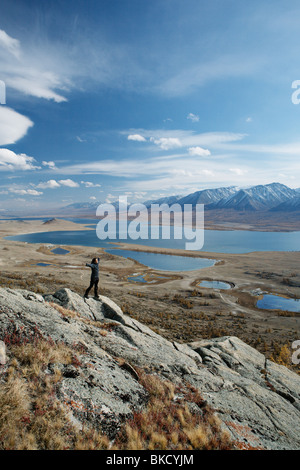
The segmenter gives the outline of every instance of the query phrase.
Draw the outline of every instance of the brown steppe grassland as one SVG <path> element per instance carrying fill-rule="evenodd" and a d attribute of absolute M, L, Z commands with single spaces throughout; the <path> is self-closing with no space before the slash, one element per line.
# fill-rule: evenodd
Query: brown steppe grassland
<path fill-rule="evenodd" d="M 261 310 L 256 307 L 257 291 L 279 294 L 291 298 L 300 298 L 300 252 L 256 252 L 245 254 L 229 254 L 198 252 L 147 247 L 121 244 L 122 248 L 188 256 L 194 256 L 219 260 L 213 267 L 187 272 L 163 272 L 155 271 L 133 260 L 106 253 L 100 248 L 77 246 L 62 246 L 70 252 L 62 256 L 51 252 L 56 247 L 45 244 L 31 244 L 6 240 L 6 236 L 13 234 L 64 230 L 92 230 L 87 225 L 56 219 L 46 224 L 44 220 L 26 220 L 20 221 L 0 221 L 0 287 L 19 288 L 42 294 L 52 293 L 64 287 L 82 295 L 89 283 L 90 269 L 84 265 L 96 256 L 101 257 L 99 294 L 109 297 L 121 307 L 124 313 L 146 325 L 168 340 L 187 343 L 203 339 L 229 335 L 236 336 L 261 352 L 269 359 L 283 365 L 299 373 L 299 366 L 292 363 L 292 342 L 299 339 L 299 314 L 277 310 Z M 0 381 L 0 449 L 106 449 L 135 448 L 135 424 L 126 428 L 127 444 L 111 443 L 100 431 L 88 429 L 79 431 L 70 430 L 66 433 L 66 418 L 59 406 L 49 402 L 49 394 L 53 387 L 43 373 L 43 364 L 55 356 L 60 361 L 71 361 L 71 352 L 67 347 L 48 345 L 42 342 L 31 346 L 27 344 L 12 346 L 9 352 L 9 364 L 8 375 L 5 381 Z M 179 443 L 185 440 L 187 449 L 209 448 L 216 449 L 230 449 L 231 445 L 227 437 L 223 436 L 214 417 L 208 411 L 205 424 L 199 424 L 186 407 L 172 409 L 173 384 L 156 379 L 140 371 L 142 383 L 152 398 L 139 423 L 151 427 L 152 412 L 162 401 L 165 408 L 165 427 L 172 425 L 169 442 L 163 442 L 154 448 L 180 448 Z M 219 280 L 231 284 L 231 290 L 215 290 L 198 287 L 200 280 Z M 37 410 L 44 409 L 43 413 L 31 413 L 30 423 L 20 423 L 28 413 L 28 403 Z M 139 283 L 127 279 L 138 273 L 151 282 Z M 205 438 L 195 434 L 193 430 L 200 429 Z M 60 381 L 59 373 L 53 380 Z M 142 448 L 151 448 L 151 442 Z M 37 266 L 45 262 L 48 266 Z M 195 395 L 195 402 L 201 398 Z"/>

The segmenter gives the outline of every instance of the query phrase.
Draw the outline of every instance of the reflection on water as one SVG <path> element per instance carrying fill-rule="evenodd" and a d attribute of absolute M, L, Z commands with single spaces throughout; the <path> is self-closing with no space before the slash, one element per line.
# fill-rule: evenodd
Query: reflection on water
<path fill-rule="evenodd" d="M 197 285 L 200 287 L 216 289 L 231 289 L 231 285 L 228 283 L 220 281 L 202 281 Z"/>
<path fill-rule="evenodd" d="M 258 300 L 256 306 L 262 309 L 277 309 L 285 311 L 300 312 L 300 299 L 285 298 L 278 295 L 267 294 L 263 296 L 263 298 Z"/>

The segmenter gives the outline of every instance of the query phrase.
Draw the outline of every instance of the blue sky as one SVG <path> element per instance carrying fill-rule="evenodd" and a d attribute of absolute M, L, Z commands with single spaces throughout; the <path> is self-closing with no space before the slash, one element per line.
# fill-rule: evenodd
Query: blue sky
<path fill-rule="evenodd" d="M 2 215 L 15 210 L 41 210 L 81 201 L 112 201 L 125 194 L 133 202 L 174 194 L 186 194 L 200 189 L 235 185 L 241 187 L 278 181 L 294 188 L 299 187 L 300 121 L 300 105 L 292 101 L 292 94 L 298 98 L 297 89 L 292 88 L 293 81 L 300 80 L 299 50 L 300 46 L 300 1 L 234 0 L 72 0 L 33 1 L 1 0 L 0 29 L 0 78 L 6 89 L 6 102 L 0 105 L 0 209 Z"/>

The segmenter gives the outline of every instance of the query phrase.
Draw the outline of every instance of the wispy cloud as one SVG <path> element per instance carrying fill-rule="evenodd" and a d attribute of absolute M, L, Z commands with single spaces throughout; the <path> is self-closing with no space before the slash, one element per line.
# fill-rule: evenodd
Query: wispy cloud
<path fill-rule="evenodd" d="M 173 130 L 157 129 L 136 129 L 135 133 L 144 139 L 149 143 L 155 144 L 160 148 L 167 150 L 174 148 L 194 147 L 198 146 L 215 148 L 222 146 L 226 143 L 234 143 L 243 140 L 246 135 L 241 133 L 225 132 L 216 132 L 198 133 L 192 130 L 172 129 Z M 121 131 L 121 135 L 128 135 L 128 131 Z"/>
<path fill-rule="evenodd" d="M 46 49 L 42 47 L 39 50 L 37 45 L 30 48 L 23 45 L 21 41 L 8 35 L 5 31 L 0 30 L 0 46 L 1 76 L 7 87 L 15 90 L 23 94 L 54 101 L 59 103 L 60 102 L 66 101 L 66 97 L 55 90 L 67 90 L 70 84 L 70 78 L 59 72 L 60 57 L 60 53 L 57 51 L 57 59 L 54 60 L 55 56 L 49 57 L 46 52 L 50 52 L 49 47 Z M 64 71 L 65 67 L 60 69 Z"/>
<path fill-rule="evenodd" d="M 9 36 L 4 30 L 0 30 L 0 47 L 1 47 L 6 50 L 9 54 L 11 54 L 18 59 L 19 59 L 20 55 L 20 42 L 16 39 Z"/>
<path fill-rule="evenodd" d="M 200 120 L 199 116 L 194 114 L 195 113 L 189 113 L 187 117 L 187 119 L 193 122 L 198 122 Z"/>
<path fill-rule="evenodd" d="M 202 87 L 208 83 L 212 83 L 221 79 L 249 77 L 253 76 L 262 66 L 262 60 L 256 57 L 252 59 L 248 57 L 246 61 L 244 56 L 231 54 L 226 56 L 225 54 L 208 61 L 202 60 L 200 64 L 192 64 L 184 68 L 173 75 L 160 84 L 158 88 L 161 92 L 170 96 L 179 96 L 191 93 L 200 87 Z"/>
<path fill-rule="evenodd" d="M 86 31 L 75 25 L 75 29 L 67 35 L 65 31 L 60 40 L 53 38 L 52 31 L 46 29 L 37 33 L 33 30 L 25 35 L 21 33 L 21 37 L 13 37 L 4 30 L 0 30 L 0 50 L 1 78 L 5 83 L 7 87 L 21 94 L 61 103 L 67 101 L 71 92 L 82 92 L 88 90 L 95 90 L 95 87 L 103 86 L 116 89 L 138 89 L 137 84 L 145 75 L 143 70 L 135 59 L 131 48 L 122 43 L 115 44 L 111 41 L 106 40 L 100 31 Z M 82 141 L 79 135 L 77 140 Z"/>
<path fill-rule="evenodd" d="M 294 159 L 295 154 L 300 151 L 300 145 L 294 144 L 275 146 L 247 144 L 246 134 L 223 132 L 199 133 L 183 130 L 147 130 L 139 129 L 136 133 L 146 139 L 146 147 L 153 148 L 151 152 L 143 152 L 143 156 L 137 154 L 135 158 L 125 158 L 117 161 L 108 159 L 74 164 L 59 168 L 61 172 L 68 175 L 87 174 L 96 174 L 118 178 L 123 182 L 119 187 L 124 190 L 147 191 L 157 191 L 162 187 L 170 191 L 186 191 L 190 188 L 205 182 L 205 187 L 214 187 L 218 185 L 264 184 L 273 181 L 277 181 L 281 174 L 286 173 L 286 184 L 293 176 L 293 172 L 298 171 L 294 162 L 290 165 L 293 171 L 285 171 L 285 163 L 289 161 L 288 158 Z M 270 170 L 270 159 L 273 163 Z M 285 155 L 285 159 L 281 159 L 281 155 Z M 241 155 L 248 156 L 241 159 Z M 179 150 L 176 154 L 174 150 Z"/>

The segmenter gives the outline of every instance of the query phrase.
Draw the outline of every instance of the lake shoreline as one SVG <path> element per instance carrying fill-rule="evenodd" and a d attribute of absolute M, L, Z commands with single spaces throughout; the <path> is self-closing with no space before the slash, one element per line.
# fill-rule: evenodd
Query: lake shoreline
<path fill-rule="evenodd" d="M 8 287 L 25 289 L 40 293 L 52 293 L 62 288 L 69 288 L 82 296 L 88 286 L 90 277 L 90 269 L 85 266 L 94 256 L 101 256 L 100 279 L 100 292 L 118 303 L 125 313 L 137 319 L 171 341 L 189 342 L 217 335 L 236 335 L 252 346 L 268 345 L 270 355 L 274 344 L 283 344 L 299 339 L 300 314 L 281 316 L 277 312 L 259 309 L 255 306 L 257 298 L 254 293 L 258 290 L 293 297 L 299 297 L 300 287 L 300 252 L 255 252 L 239 254 L 204 252 L 189 252 L 172 248 L 160 248 L 141 245 L 112 243 L 108 246 L 119 248 L 180 256 L 219 260 L 213 266 L 190 271 L 165 271 L 162 280 L 160 271 L 148 267 L 134 260 L 106 253 L 105 248 L 57 243 L 30 243 L 6 240 L 5 236 L 40 231 L 79 230 L 91 231 L 91 228 L 68 221 L 42 225 L 42 221 L 30 223 L 12 222 L 0 222 L 0 285 Z M 215 291 L 211 289 L 196 287 L 202 280 L 226 282 L 232 284 L 232 289 Z M 155 283 L 148 282 L 142 283 L 127 281 L 134 275 L 146 276 Z M 61 255 L 53 253 L 53 248 L 63 246 L 69 253 Z"/>
<path fill-rule="evenodd" d="M 194 240 L 185 240 L 180 236 L 176 239 L 172 237 L 168 240 L 162 238 L 158 240 L 150 239 L 141 239 L 137 242 L 129 242 L 126 238 L 100 240 L 96 235 L 95 226 L 60 219 L 55 219 L 49 222 L 37 221 L 12 221 L 0 222 L 0 230 L 7 237 L 15 237 L 15 241 L 30 243 L 39 243 L 57 245 L 77 246 L 111 249 L 120 249 L 138 252 L 149 252 L 165 255 L 171 255 L 202 258 L 215 258 L 224 253 L 236 255 L 259 252 L 298 252 L 300 231 L 286 232 L 262 232 L 231 230 L 224 231 L 221 239 L 219 235 L 220 231 L 206 230 L 202 236 L 200 231 Z M 203 236 L 204 246 L 201 250 L 185 249 L 186 243 L 197 246 L 199 237 L 200 244 Z M 83 242 L 80 238 L 83 231 L 88 232 L 87 241 Z M 41 238 L 33 238 L 36 234 L 41 234 Z M 289 249 L 280 249 L 281 245 Z M 21 237 L 28 236 L 28 240 Z M 53 241 L 50 237 L 53 232 Z M 173 243 L 172 247 L 167 246 Z"/>

